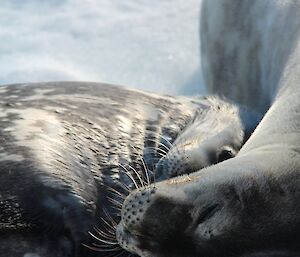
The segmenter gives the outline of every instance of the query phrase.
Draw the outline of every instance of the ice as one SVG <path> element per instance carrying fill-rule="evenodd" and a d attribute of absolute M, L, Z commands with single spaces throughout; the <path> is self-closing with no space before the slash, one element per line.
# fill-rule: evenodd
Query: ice
<path fill-rule="evenodd" d="M 108 82 L 162 93 L 175 94 L 190 94 L 196 92 L 203 92 L 200 68 L 199 37 L 199 24 L 200 0 L 33 0 L 1 0 L 0 13 L 0 84 L 11 83 L 62 80 L 74 80 Z"/>

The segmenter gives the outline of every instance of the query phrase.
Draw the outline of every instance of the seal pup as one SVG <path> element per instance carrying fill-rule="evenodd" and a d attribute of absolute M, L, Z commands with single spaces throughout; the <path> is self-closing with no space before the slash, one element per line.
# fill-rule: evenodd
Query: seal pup
<path fill-rule="evenodd" d="M 122 209 L 122 218 L 117 229 L 118 242 L 126 249 L 143 257 L 196 257 L 200 256 L 211 257 L 278 256 L 283 257 L 300 256 L 300 100 L 300 40 L 300 2 L 291 0 L 230 0 L 204 0 L 202 8 L 201 37 L 204 74 L 209 88 L 215 92 L 220 92 L 240 102 L 266 112 L 261 122 L 236 157 L 206 168 L 194 173 L 167 180 L 132 192 L 125 200 Z M 131 202 L 143 204 L 137 204 L 133 207 Z"/>
<path fill-rule="evenodd" d="M 228 158 L 235 154 L 252 132 L 259 120 L 259 115 L 215 97 L 180 97 L 162 96 L 98 83 L 55 82 L 45 83 L 10 85 L 0 87 L 0 217 L 0 256 L 22 257 L 111 256 L 129 256 L 119 248 L 114 237 L 114 227 L 119 220 L 120 213 L 119 209 L 124 196 L 137 187 L 148 185 L 153 176 L 152 172 L 160 158 L 176 148 L 179 154 L 185 140 L 201 156 L 212 156 L 204 161 L 199 160 L 191 166 L 196 170 L 224 159 L 221 149 L 232 150 L 232 154 Z M 180 158 L 174 154 L 164 159 L 164 165 Z M 169 175 L 161 174 L 163 178 Z"/>

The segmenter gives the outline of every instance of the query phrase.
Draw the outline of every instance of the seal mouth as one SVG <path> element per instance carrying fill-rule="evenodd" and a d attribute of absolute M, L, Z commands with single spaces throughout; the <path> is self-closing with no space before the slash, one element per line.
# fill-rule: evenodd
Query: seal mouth
<path fill-rule="evenodd" d="M 147 236 L 144 236 L 135 231 L 130 231 L 126 224 L 122 222 L 118 224 L 117 229 L 117 233 L 119 232 L 120 239 L 128 239 L 137 240 L 139 238 L 147 238 Z"/>
<path fill-rule="evenodd" d="M 119 223 L 117 226 L 117 238 L 119 242 L 119 239 L 129 239 L 127 238 L 131 237 L 131 233 L 130 232 L 126 226 L 127 225 L 123 224 Z"/>
<path fill-rule="evenodd" d="M 131 234 L 128 228 L 125 223 L 120 224 L 123 226 L 123 233 L 125 234 L 129 234 L 127 235 Z"/>
<path fill-rule="evenodd" d="M 116 237 L 119 244 L 122 248 L 131 253 L 135 255 L 137 254 L 137 255 L 145 257 L 149 257 L 153 256 L 151 253 L 144 249 L 144 250 L 140 248 L 140 243 L 139 239 L 147 240 L 148 242 L 151 241 L 151 238 L 137 233 L 135 232 L 131 232 L 122 221 L 117 225 L 116 232 Z"/>
<path fill-rule="evenodd" d="M 116 232 L 116 238 L 120 246 L 126 250 L 132 253 L 136 253 L 136 246 L 137 242 L 136 237 L 138 236 L 130 232 L 126 226 L 126 224 L 124 224 L 121 222 L 117 225 Z"/>

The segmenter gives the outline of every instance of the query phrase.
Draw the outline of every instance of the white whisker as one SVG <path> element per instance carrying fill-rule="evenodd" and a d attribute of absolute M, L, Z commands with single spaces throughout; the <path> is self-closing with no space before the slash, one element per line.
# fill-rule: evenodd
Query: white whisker
<path fill-rule="evenodd" d="M 113 242 L 106 240 L 100 238 L 96 236 L 91 232 L 88 232 L 89 236 L 90 235 L 98 241 L 99 241 L 106 244 L 110 245 L 114 245 L 114 246 L 119 244 L 117 242 Z"/>
<path fill-rule="evenodd" d="M 137 190 L 138 188 L 139 190 L 139 186 L 138 185 L 132 176 L 131 173 L 129 173 L 126 169 L 125 171 L 123 170 L 119 172 L 122 172 L 128 176 L 132 181 L 134 184 Z"/>
<path fill-rule="evenodd" d="M 148 138 L 144 140 L 146 141 L 150 141 L 154 142 L 163 147 L 164 147 L 168 152 L 171 148 L 160 142 L 154 139 Z"/>
<path fill-rule="evenodd" d="M 103 211 L 104 213 L 111 222 L 114 227 L 118 226 L 117 225 L 117 224 L 110 214 L 108 212 L 106 208 L 103 208 Z"/>
<path fill-rule="evenodd" d="M 115 227 L 107 222 L 104 218 L 100 217 L 100 219 L 109 227 L 105 229 L 108 229 L 106 230 L 113 234 L 115 233 L 116 227 Z M 108 230 L 111 229 L 113 230 Z"/>
<path fill-rule="evenodd" d="M 144 183 L 138 172 L 134 169 L 131 165 L 127 164 L 130 168 L 132 171 L 133 169 L 133 171 L 139 180 L 141 184 L 142 188 L 144 185 Z M 120 166 L 128 172 L 129 172 L 127 168 L 123 165 L 121 164 L 119 164 Z"/>
<path fill-rule="evenodd" d="M 81 244 L 84 246 L 94 251 L 101 252 L 113 252 L 121 250 L 122 248 L 119 246 L 116 247 L 111 249 L 103 249 L 91 246 L 85 244 Z"/>
<path fill-rule="evenodd" d="M 143 158 L 141 155 L 140 158 L 144 167 L 147 179 L 148 186 L 149 184 L 150 186 L 150 182 L 149 177 L 147 172 L 147 168 Z M 130 144 L 133 149 L 138 153 L 137 149 L 132 145 Z"/>
<path fill-rule="evenodd" d="M 116 241 L 116 239 L 114 235 L 112 235 L 108 234 L 103 231 L 99 230 L 101 229 L 95 228 L 94 227 L 95 232 L 101 236 L 105 239 L 112 241 Z"/>
<path fill-rule="evenodd" d="M 163 157 L 168 154 L 167 152 L 159 148 L 151 147 L 152 146 L 148 146 L 144 148 L 149 149 L 150 149 L 152 153 L 154 153 L 158 154 L 162 157 Z M 163 154 L 159 152 L 159 151 L 163 152 Z"/>
<path fill-rule="evenodd" d="M 122 207 L 122 203 L 112 198 L 107 196 L 106 198 L 110 201 L 108 202 L 110 202 L 119 207 Z"/>

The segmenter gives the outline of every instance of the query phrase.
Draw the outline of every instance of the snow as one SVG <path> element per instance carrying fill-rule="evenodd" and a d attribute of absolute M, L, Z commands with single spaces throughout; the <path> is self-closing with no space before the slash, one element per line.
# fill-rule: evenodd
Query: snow
<path fill-rule="evenodd" d="M 160 93 L 175 94 L 190 94 L 203 92 L 202 78 L 200 70 L 199 22 L 200 0 L 70 0 L 0 0 L 1 4 L 0 9 L 0 84 L 25 82 L 75 80 L 104 82 L 128 86 Z"/>

